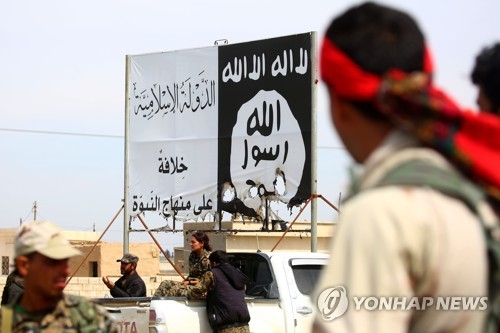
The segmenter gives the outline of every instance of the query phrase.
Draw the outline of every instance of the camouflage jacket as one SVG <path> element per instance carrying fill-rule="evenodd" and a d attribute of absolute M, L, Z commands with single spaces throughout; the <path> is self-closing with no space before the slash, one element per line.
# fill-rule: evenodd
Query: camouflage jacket
<path fill-rule="evenodd" d="M 185 293 L 178 296 L 185 296 L 189 299 L 198 299 L 206 297 L 207 292 L 211 290 L 215 287 L 215 280 L 212 271 L 207 271 L 202 276 L 197 284 L 189 287 L 185 289 Z"/>
<path fill-rule="evenodd" d="M 19 297 L 14 304 L 7 306 L 3 306 L 0 316 L 0 327 L 2 327 L 2 333 L 9 333 L 4 331 L 4 325 L 11 321 L 11 332 L 15 333 L 19 332 L 43 332 L 47 333 L 64 332 L 118 332 L 118 328 L 105 309 L 79 296 L 64 295 L 53 310 L 44 314 L 24 312 L 16 309 Z"/>
<path fill-rule="evenodd" d="M 188 278 L 193 278 L 200 279 L 205 272 L 210 270 L 210 266 L 209 257 L 211 252 L 203 248 L 201 256 L 198 256 L 196 253 L 192 252 L 189 257 L 189 274 Z"/>
<path fill-rule="evenodd" d="M 194 285 L 183 285 L 181 282 L 168 280 L 162 281 L 153 296 L 156 297 L 181 296 L 186 296 L 192 299 L 196 299 L 200 298 L 206 294 L 205 288 L 207 283 L 205 274 L 210 272 L 209 256 L 211 252 L 204 249 L 200 257 L 196 253 L 192 252 L 189 257 L 189 274 L 186 280 L 194 279 L 198 282 Z"/>
<path fill-rule="evenodd" d="M 205 297 L 207 292 L 214 283 L 212 271 L 208 271 L 199 279 L 197 279 L 197 283 L 193 285 L 182 285 L 181 282 L 168 280 L 162 281 L 162 282 L 155 292 L 153 296 L 156 297 L 169 297 L 173 296 L 178 297 L 184 296 L 190 299 L 199 299 Z"/>

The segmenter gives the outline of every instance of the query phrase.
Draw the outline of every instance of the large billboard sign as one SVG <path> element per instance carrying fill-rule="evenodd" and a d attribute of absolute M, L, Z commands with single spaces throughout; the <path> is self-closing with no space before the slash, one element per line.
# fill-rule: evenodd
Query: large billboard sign
<path fill-rule="evenodd" d="M 311 138 L 315 69 L 314 32 L 236 44 L 161 53 L 128 56 L 127 89 L 128 93 L 126 133 L 126 193 L 128 204 L 127 214 L 131 216 L 150 211 L 165 218 L 203 220 L 207 214 L 222 211 L 256 217 L 260 215 L 267 199 L 294 205 L 304 202 L 311 196 Z"/>

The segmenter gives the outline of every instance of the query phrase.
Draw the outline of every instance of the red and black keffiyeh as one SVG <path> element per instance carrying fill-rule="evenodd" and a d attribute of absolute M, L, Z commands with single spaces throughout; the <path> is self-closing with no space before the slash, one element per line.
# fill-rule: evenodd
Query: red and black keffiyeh
<path fill-rule="evenodd" d="M 433 68 L 431 58 L 427 49 L 425 53 L 423 72 L 407 73 L 394 69 L 382 76 L 364 71 L 326 37 L 322 45 L 320 62 L 322 78 L 336 95 L 347 100 L 371 102 L 398 127 L 413 134 L 423 143 L 439 151 L 468 176 L 485 189 L 488 194 L 500 201 L 500 117 L 487 113 L 478 113 L 460 108 L 450 97 L 432 84 L 432 74 Z"/>

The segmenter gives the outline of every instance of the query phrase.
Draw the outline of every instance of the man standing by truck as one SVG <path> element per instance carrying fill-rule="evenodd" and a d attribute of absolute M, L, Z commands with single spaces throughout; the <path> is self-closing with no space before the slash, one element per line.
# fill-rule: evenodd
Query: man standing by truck
<path fill-rule="evenodd" d="M 116 261 L 120 263 L 120 269 L 122 276 L 114 283 L 107 277 L 103 277 L 102 279 L 104 283 L 110 290 L 112 297 L 146 297 L 146 287 L 144 282 L 137 272 L 136 269 L 139 258 L 135 255 L 130 253 L 125 253 L 122 258 Z"/>

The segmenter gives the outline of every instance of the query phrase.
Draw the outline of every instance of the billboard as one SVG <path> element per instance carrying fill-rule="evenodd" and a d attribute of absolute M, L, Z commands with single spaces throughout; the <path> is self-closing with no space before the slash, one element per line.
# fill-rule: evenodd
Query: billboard
<path fill-rule="evenodd" d="M 127 215 L 134 216 L 142 212 L 152 212 L 166 219 L 202 220 L 208 215 L 223 211 L 254 217 L 261 216 L 267 199 L 297 206 L 311 196 L 311 138 L 315 69 L 314 32 L 249 42 L 170 52 L 127 56 L 126 165 L 125 193 L 128 201 Z"/>

